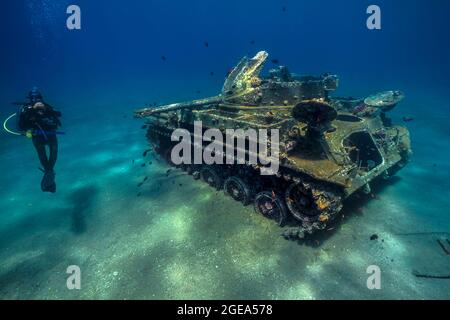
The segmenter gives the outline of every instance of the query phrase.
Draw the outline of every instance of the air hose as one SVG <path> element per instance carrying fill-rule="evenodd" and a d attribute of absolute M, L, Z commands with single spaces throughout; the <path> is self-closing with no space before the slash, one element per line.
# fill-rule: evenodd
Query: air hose
<path fill-rule="evenodd" d="M 18 114 L 15 113 L 11 114 L 8 118 L 7 117 L 3 123 L 3 127 L 6 132 L 13 135 L 23 136 L 25 134 L 21 133 L 15 132 L 9 129 L 7 126 L 8 121 L 12 118 Z"/>
<path fill-rule="evenodd" d="M 28 138 L 32 138 L 33 135 L 41 134 L 45 136 L 46 140 L 48 131 L 44 131 L 37 123 L 36 125 L 41 129 L 39 130 L 34 132 L 30 131 L 30 130 L 25 133 L 15 132 L 9 129 L 7 126 L 8 121 L 14 117 L 15 116 L 17 116 L 17 113 L 14 113 L 4 120 L 3 125 L 3 129 L 8 133 L 14 135 L 21 136 L 25 136 Z M 53 131 L 49 133 L 60 134 L 58 135 L 64 134 L 64 132 L 54 131 L 53 133 Z"/>

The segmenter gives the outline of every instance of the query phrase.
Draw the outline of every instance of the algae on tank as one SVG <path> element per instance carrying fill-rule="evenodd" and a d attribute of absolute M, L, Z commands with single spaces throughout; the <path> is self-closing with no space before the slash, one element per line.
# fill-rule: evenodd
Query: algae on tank
<path fill-rule="evenodd" d="M 195 121 L 202 124 L 204 131 L 214 127 L 226 135 L 227 130 L 272 129 L 279 130 L 280 141 L 271 140 L 272 144 L 279 144 L 279 152 L 262 157 L 279 157 L 281 168 L 268 177 L 260 171 L 267 169 L 263 164 L 249 163 L 253 151 L 249 149 L 255 137 L 248 134 L 245 150 L 233 150 L 232 161 L 227 161 L 226 146 L 230 142 L 217 142 L 224 157 L 212 165 L 195 163 L 193 157 L 180 164 L 180 168 L 196 176 L 200 175 L 204 181 L 218 190 L 224 189 L 225 193 L 246 205 L 253 202 L 256 210 L 284 227 L 284 237 L 294 239 L 300 239 L 319 230 L 326 230 L 339 216 L 344 200 L 357 192 L 370 193 L 372 181 L 379 178 L 388 179 L 407 163 L 411 152 L 409 133 L 405 126 L 393 125 L 387 114 L 402 100 L 404 95 L 399 91 L 388 91 L 362 99 L 337 97 L 330 94 L 338 88 L 338 76 L 331 74 L 312 76 L 292 74 L 284 65 L 269 71 L 269 76 L 259 75 L 269 54 L 262 50 L 251 59 L 244 57 L 228 75 L 220 95 L 192 101 L 136 110 L 135 116 L 146 119 L 147 136 L 155 151 L 171 162 L 172 149 L 177 143 L 170 137 L 176 129 L 187 129 L 195 135 Z M 246 164 L 240 164 L 234 157 L 239 151 L 246 152 Z M 189 141 L 192 155 L 196 150 L 194 138 Z M 203 148 L 208 148 L 208 141 L 203 141 Z"/>

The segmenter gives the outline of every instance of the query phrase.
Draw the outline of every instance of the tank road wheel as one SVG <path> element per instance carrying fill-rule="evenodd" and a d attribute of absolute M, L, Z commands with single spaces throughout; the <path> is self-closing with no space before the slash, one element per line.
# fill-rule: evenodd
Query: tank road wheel
<path fill-rule="evenodd" d="M 200 172 L 202 180 L 209 184 L 210 186 L 219 190 L 222 188 L 223 184 L 223 180 L 219 175 L 213 168 L 209 166 L 206 166 L 202 168 Z"/>
<path fill-rule="evenodd" d="M 306 188 L 300 183 L 294 183 L 289 186 L 286 191 L 285 197 L 286 203 L 290 211 L 294 217 L 298 220 L 307 222 L 312 220 L 319 213 L 315 211 L 314 199 L 311 190 Z"/>
<path fill-rule="evenodd" d="M 282 199 L 281 199 L 273 193 L 268 191 L 264 191 L 257 194 L 255 198 L 254 205 L 255 211 L 258 212 L 264 216 L 269 219 L 274 220 L 279 224 L 277 225 L 283 226 L 285 220 L 287 216 L 287 209 Z"/>
<path fill-rule="evenodd" d="M 229 195 L 235 200 L 243 203 L 244 206 L 249 204 L 251 201 L 251 192 L 247 185 L 241 178 L 235 177 L 230 177 L 225 181 L 224 186 L 224 190 L 227 195 Z"/>
<path fill-rule="evenodd" d="M 316 223 L 324 226 L 330 220 L 341 210 L 342 206 L 341 198 L 338 192 L 329 188 L 324 188 L 313 183 L 300 183 L 291 184 L 286 191 L 285 198 L 286 203 L 291 213 L 296 219 L 308 224 Z"/>

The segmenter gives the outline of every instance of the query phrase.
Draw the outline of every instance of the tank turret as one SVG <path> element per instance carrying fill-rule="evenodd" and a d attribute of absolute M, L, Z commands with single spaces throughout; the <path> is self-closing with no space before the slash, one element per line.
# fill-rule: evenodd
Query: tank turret
<path fill-rule="evenodd" d="M 214 97 L 191 101 L 160 106 L 153 108 L 146 108 L 135 111 L 135 117 L 145 117 L 154 114 L 185 109 L 197 109 L 207 105 L 220 104 L 232 104 L 246 106 L 271 105 L 293 105 L 303 100 L 318 98 L 326 99 L 331 91 L 337 90 L 338 82 L 337 75 L 327 74 L 318 77 L 308 76 L 301 76 L 291 75 L 287 68 L 283 66 L 269 71 L 269 76 L 263 78 L 260 74 L 268 55 L 264 50 L 256 54 L 253 58 L 249 59 L 245 56 L 232 70 L 227 77 L 223 86 L 221 94 Z"/>

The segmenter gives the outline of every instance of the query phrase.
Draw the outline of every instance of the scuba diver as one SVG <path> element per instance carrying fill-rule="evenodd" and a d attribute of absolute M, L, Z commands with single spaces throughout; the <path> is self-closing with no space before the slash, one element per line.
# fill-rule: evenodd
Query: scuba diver
<path fill-rule="evenodd" d="M 18 127 L 20 131 L 24 132 L 27 137 L 32 139 L 33 144 L 36 150 L 41 164 L 43 168 L 44 175 L 40 185 L 43 192 L 47 192 L 56 193 L 55 175 L 54 168 L 57 158 L 58 151 L 57 128 L 62 125 L 60 121 L 61 113 L 55 110 L 48 104 L 44 101 L 42 95 L 35 86 L 29 93 L 27 97 L 28 101 L 21 108 L 17 114 L 18 118 Z M 47 156 L 46 145 L 49 148 Z"/>

